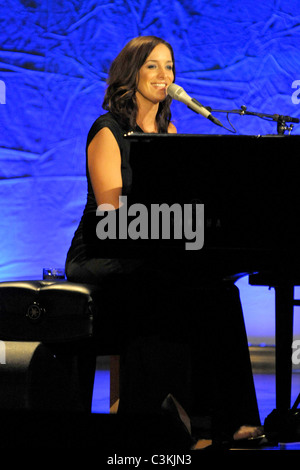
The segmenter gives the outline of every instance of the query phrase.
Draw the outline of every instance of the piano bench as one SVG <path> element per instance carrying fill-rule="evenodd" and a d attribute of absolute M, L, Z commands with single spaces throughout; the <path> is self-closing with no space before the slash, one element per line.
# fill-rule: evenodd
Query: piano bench
<path fill-rule="evenodd" d="M 119 346 L 118 341 L 114 341 L 114 336 L 109 337 L 108 320 L 113 312 L 102 312 L 103 322 L 100 313 L 100 298 L 105 297 L 104 289 L 93 285 L 74 283 L 67 281 L 46 281 L 34 280 L 32 281 L 13 281 L 0 283 L 0 365 L 0 375 L 5 376 L 1 383 L 7 386 L 0 386 L 0 408 L 26 405 L 30 409 L 40 409 L 40 407 L 62 409 L 71 408 L 76 409 L 91 410 L 96 358 L 100 355 L 117 355 L 113 359 L 114 369 L 111 374 L 111 400 L 115 400 L 118 395 L 118 362 Z M 42 387 L 51 387 L 51 393 L 42 390 Z M 8 398 L 15 392 L 19 393 L 20 397 Z M 93 341 L 97 330 L 97 341 Z M 56 390 L 52 389 L 56 383 Z M 24 396 L 28 398 L 24 403 Z"/>

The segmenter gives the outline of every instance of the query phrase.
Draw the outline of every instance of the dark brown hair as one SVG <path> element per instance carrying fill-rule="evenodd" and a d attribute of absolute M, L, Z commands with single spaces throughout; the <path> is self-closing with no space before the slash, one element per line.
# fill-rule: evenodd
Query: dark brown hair
<path fill-rule="evenodd" d="M 137 83 L 137 77 L 140 69 L 153 49 L 159 44 L 163 44 L 167 46 L 171 53 L 173 64 L 173 72 L 175 77 L 174 53 L 170 44 L 164 40 L 155 36 L 140 36 L 131 40 L 120 52 L 111 65 L 107 82 L 108 84 L 103 103 L 103 109 L 110 111 L 120 120 L 122 124 L 132 130 L 136 128 L 136 120 L 138 108 L 136 99 Z M 158 132 L 163 133 L 167 132 L 171 117 L 170 106 L 172 99 L 169 95 L 163 102 L 160 102 L 156 118 Z"/>

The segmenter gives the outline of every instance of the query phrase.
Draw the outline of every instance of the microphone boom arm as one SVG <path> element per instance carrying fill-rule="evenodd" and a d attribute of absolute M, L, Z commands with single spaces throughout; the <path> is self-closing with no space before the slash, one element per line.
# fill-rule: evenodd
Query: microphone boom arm
<path fill-rule="evenodd" d="M 254 112 L 247 111 L 246 106 L 242 105 L 241 109 L 231 110 L 212 109 L 208 107 L 205 108 L 211 112 L 220 112 L 229 114 L 250 115 L 277 122 L 277 131 L 279 135 L 284 135 L 285 130 L 289 130 L 290 133 L 293 128 L 292 123 L 288 129 L 286 126 L 286 122 L 299 123 L 300 121 L 298 118 L 294 118 L 289 116 L 285 116 L 277 114 L 272 114 L 274 115 L 269 114 Z"/>

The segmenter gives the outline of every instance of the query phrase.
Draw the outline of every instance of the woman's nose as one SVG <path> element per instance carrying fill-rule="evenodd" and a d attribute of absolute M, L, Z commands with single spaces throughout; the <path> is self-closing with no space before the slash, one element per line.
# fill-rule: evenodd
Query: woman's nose
<path fill-rule="evenodd" d="M 167 77 L 166 76 L 166 71 L 164 67 L 159 67 L 158 70 L 158 77 L 163 78 Z"/>

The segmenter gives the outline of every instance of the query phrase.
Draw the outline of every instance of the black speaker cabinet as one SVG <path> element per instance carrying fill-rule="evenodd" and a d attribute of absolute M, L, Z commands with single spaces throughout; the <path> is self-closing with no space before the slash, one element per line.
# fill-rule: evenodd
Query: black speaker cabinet
<path fill-rule="evenodd" d="M 29 410 L 36 411 L 40 410 L 47 411 L 53 410 L 57 411 L 62 410 L 80 410 L 82 406 L 80 399 L 77 378 L 76 374 L 66 367 L 65 363 L 59 360 L 50 348 L 38 342 L 19 342 L 1 341 L 0 382 L 0 410 Z"/>

